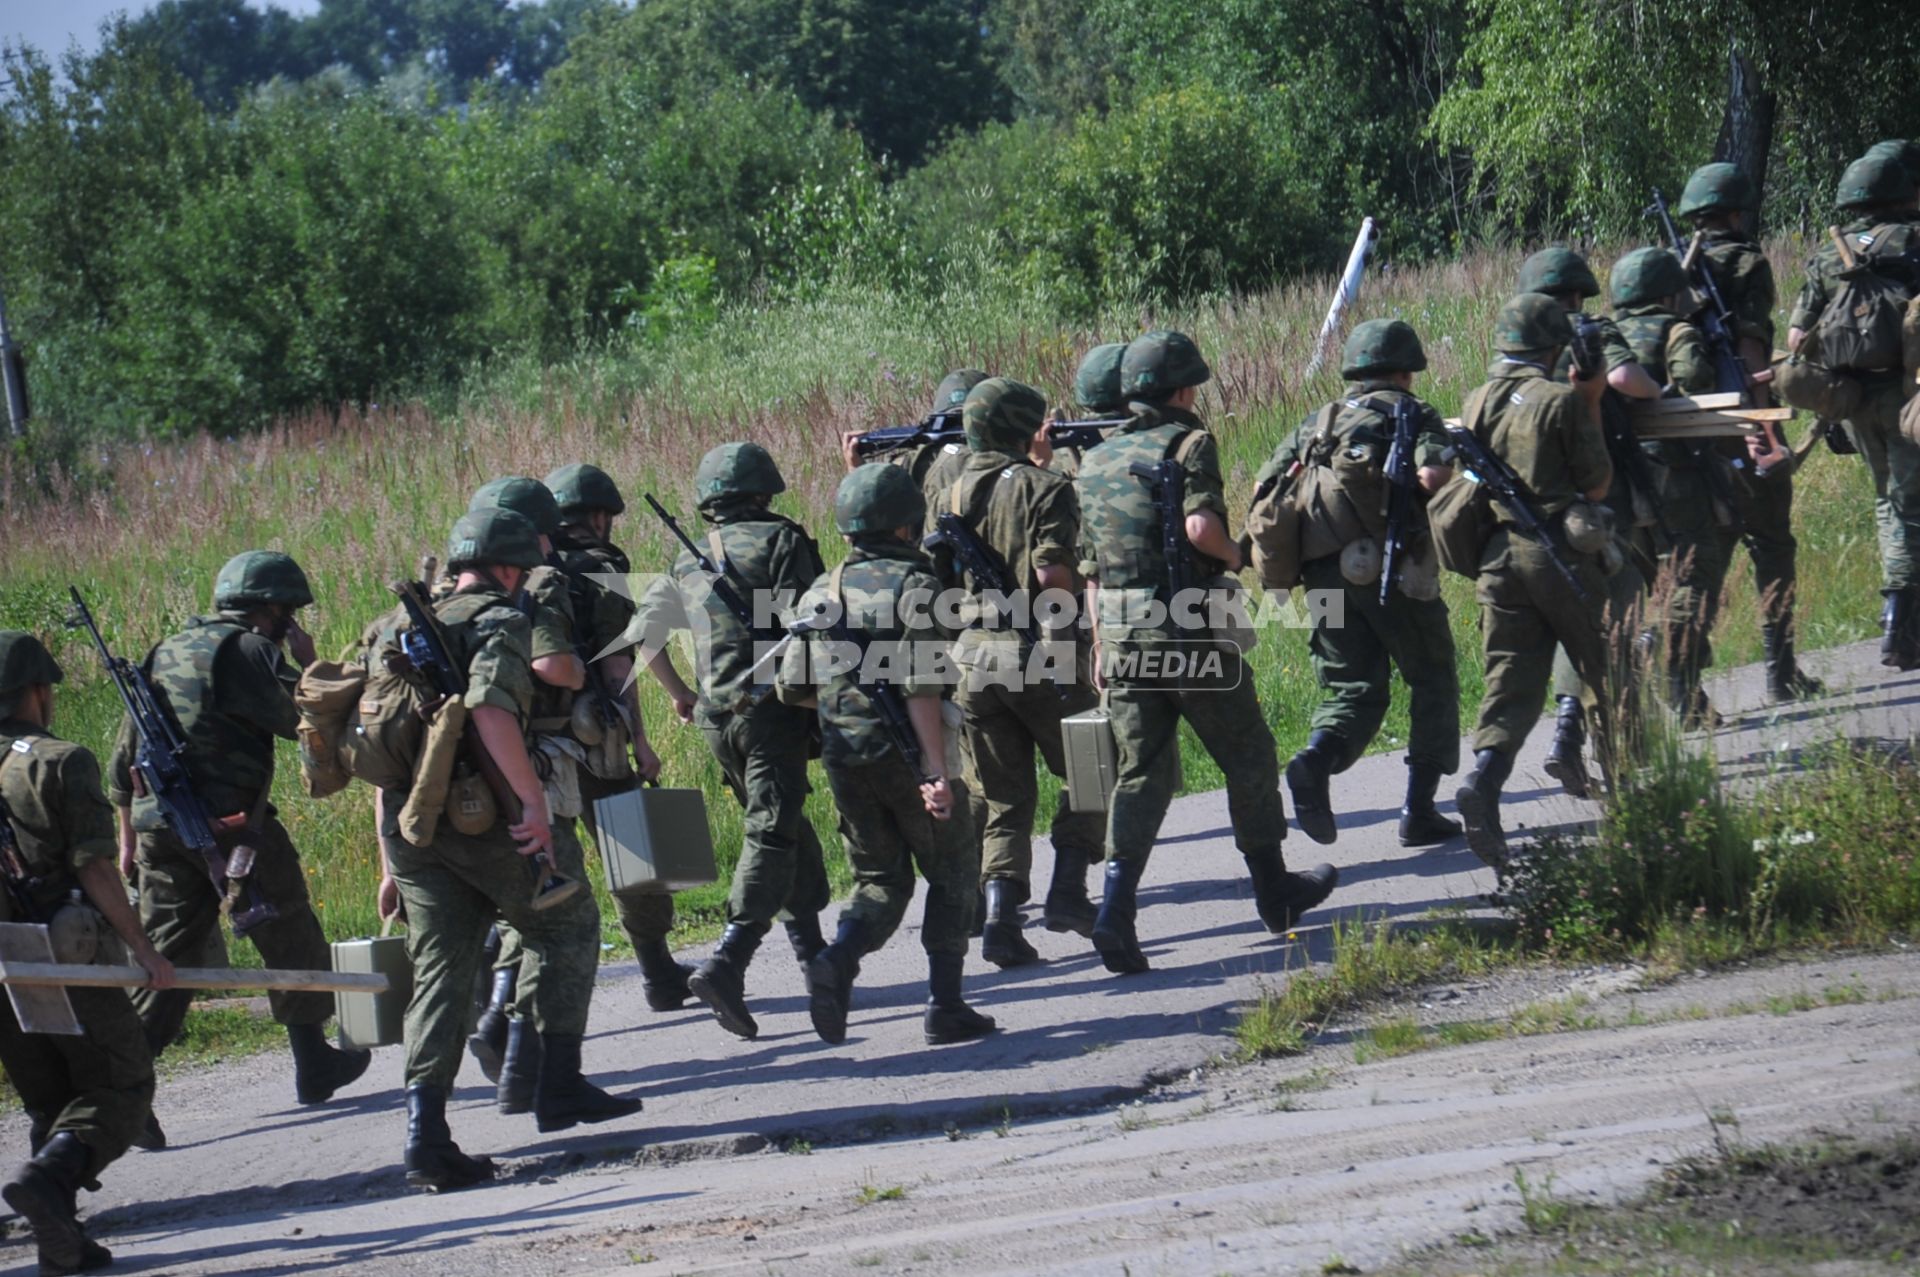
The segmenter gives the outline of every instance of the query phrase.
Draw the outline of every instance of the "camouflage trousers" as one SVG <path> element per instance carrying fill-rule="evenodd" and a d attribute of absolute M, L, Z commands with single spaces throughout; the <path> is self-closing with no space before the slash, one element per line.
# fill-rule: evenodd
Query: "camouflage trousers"
<path fill-rule="evenodd" d="M 554 865 L 559 873 L 583 884 L 582 893 L 591 909 L 591 922 L 597 944 L 601 914 L 591 892 L 584 848 L 578 836 L 578 824 L 573 818 L 555 818 L 552 823 Z M 510 969 L 521 970 L 525 962 L 527 950 L 517 929 L 504 917 L 498 921 L 499 946 L 492 965 L 495 970 Z M 514 1015 L 538 1015 L 531 1005 L 531 985 L 522 978 L 516 981 L 514 997 L 507 1009 Z M 549 981 L 549 995 L 553 996 L 553 984 Z M 591 822 L 590 814 L 583 819 Z M 481 990 L 483 1000 L 487 994 Z"/>
<path fill-rule="evenodd" d="M 791 917 L 816 915 L 829 904 L 831 894 L 819 838 L 804 809 L 811 788 L 807 773 L 815 714 L 768 700 L 746 713 L 705 720 L 701 727 L 728 786 L 745 811 L 742 845 L 729 888 L 729 922 L 764 929 L 783 913 Z"/>
<path fill-rule="evenodd" d="M 1610 708 L 1610 662 L 1605 627 L 1609 604 L 1608 585 L 1592 556 L 1566 555 L 1590 597 L 1583 602 L 1537 543 L 1503 529 L 1495 532 L 1484 553 L 1475 593 L 1480 604 L 1485 688 L 1473 741 L 1475 751 L 1494 749 L 1511 755 L 1521 747 L 1538 719 L 1551 681 L 1557 643 L 1564 651 L 1576 675 L 1596 741 L 1603 741 Z"/>
<path fill-rule="evenodd" d="M 1911 385 L 1903 378 L 1890 385 L 1867 386 L 1860 409 L 1842 424 L 1871 470 L 1876 497 L 1875 510 L 1885 589 L 1892 591 L 1920 586 L 1920 467 L 1920 446 L 1907 440 L 1899 428 L 1899 417 Z"/>
<path fill-rule="evenodd" d="M 636 949 L 646 945 L 665 941 L 675 926 L 676 915 L 673 895 L 663 884 L 646 883 L 627 887 L 613 893 L 616 914 L 623 930 Z M 641 782 L 635 777 L 619 781 L 608 781 L 583 774 L 581 781 L 584 804 L 582 823 L 598 847 L 598 836 L 593 814 L 592 800 L 628 791 Z"/>
<path fill-rule="evenodd" d="M 1650 582 L 1638 564 L 1648 557 L 1640 549 L 1653 549 L 1653 539 L 1642 532 L 1634 537 L 1636 551 L 1628 556 L 1624 568 L 1610 576 L 1603 576 L 1591 559 L 1581 566 L 1582 556 L 1563 554 L 1585 578 L 1590 567 L 1592 577 L 1601 582 L 1598 595 L 1602 630 L 1606 640 L 1606 664 L 1610 684 L 1618 689 L 1634 686 L 1629 680 L 1639 661 L 1637 643 L 1646 619 L 1644 613 Z M 1599 686 L 1589 684 L 1564 642 L 1554 652 L 1551 679 L 1554 694 L 1583 700 L 1600 698 Z M 1545 563 L 1544 555 L 1529 545 L 1528 549 Z M 1546 570 L 1559 574 L 1549 563 Z"/>
<path fill-rule="evenodd" d="M 89 1176 L 94 1176 L 123 1154 L 147 1124 L 155 1089 L 153 1063 L 141 1022 L 125 990 L 71 987 L 67 994 L 83 1031 L 77 1036 L 23 1033 L 8 1001 L 0 998 L 0 1062 L 28 1114 L 35 1144 L 64 1132 L 77 1136 L 90 1151 Z"/>
<path fill-rule="evenodd" d="M 1791 624 L 1797 581 L 1797 540 L 1792 530 L 1793 478 L 1791 466 L 1770 472 L 1765 478 L 1757 476 L 1743 457 L 1735 460 L 1734 499 L 1736 526 L 1728 531 L 1728 556 L 1731 561 L 1731 542 L 1735 534 L 1751 558 L 1763 624 Z"/>
<path fill-rule="evenodd" d="M 826 771 L 839 814 L 839 826 L 854 879 L 854 889 L 840 917 L 857 920 L 867 929 L 871 949 L 879 949 L 899 927 L 915 892 L 915 870 L 927 883 L 922 922 L 922 945 L 928 953 L 964 954 L 968 948 L 979 875 L 979 849 L 964 800 L 964 783 L 950 780 L 956 792 L 952 817 L 944 822 L 931 818 L 922 803 L 918 778 L 895 753 L 877 762 L 865 764 L 830 763 Z"/>
<path fill-rule="evenodd" d="M 220 923 L 222 897 L 213 885 L 203 858 L 190 850 L 167 829 L 139 834 L 136 855 L 140 922 L 159 952 L 178 964 L 192 964 L 216 942 Z M 282 824 L 270 815 L 253 843 L 257 858 L 249 879 L 280 916 L 251 928 L 247 936 L 268 968 L 331 971 L 331 951 L 314 911 L 299 856 Z M 194 994 L 187 989 L 154 990 L 135 989 L 131 998 L 156 1056 L 178 1037 Z M 334 1014 L 332 993 L 269 991 L 269 1004 L 274 1018 L 283 1025 L 319 1024 Z"/>
<path fill-rule="evenodd" d="M 1660 628 L 1662 659 L 1668 672 L 1691 689 L 1712 662 L 1711 634 L 1724 599 L 1724 581 L 1730 566 L 1730 551 L 1738 535 L 1738 517 L 1733 506 L 1716 495 L 1715 485 L 1698 465 L 1682 464 L 1662 467 L 1661 507 L 1668 543 L 1659 563 L 1662 575 L 1652 588 L 1653 608 L 1664 613 L 1648 619 Z"/>
<path fill-rule="evenodd" d="M 1091 688 L 1076 684 L 1065 690 L 1049 682 L 1012 687 L 983 678 L 976 683 L 963 678 L 956 699 L 964 714 L 963 733 L 969 765 L 968 784 L 986 813 L 980 829 L 983 878 L 1003 878 L 1018 884 L 1021 902 L 1031 893 L 1032 839 L 1039 801 L 1035 754 L 1054 776 L 1065 778 L 1065 761 L 1061 721 L 1097 707 L 1099 697 Z M 1096 862 L 1103 857 L 1105 816 L 1099 812 L 1072 812 L 1063 786 L 1056 802 L 1051 838 L 1056 846 L 1079 851 Z"/>

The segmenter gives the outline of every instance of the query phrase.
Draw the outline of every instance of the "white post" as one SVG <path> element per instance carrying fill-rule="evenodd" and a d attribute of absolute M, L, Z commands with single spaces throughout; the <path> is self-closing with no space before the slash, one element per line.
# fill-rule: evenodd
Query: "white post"
<path fill-rule="evenodd" d="M 1316 342 L 1314 352 L 1303 376 L 1309 380 L 1319 371 L 1336 336 L 1345 310 L 1357 299 L 1369 251 L 1377 234 L 1374 218 L 1366 217 L 1363 221 Z"/>

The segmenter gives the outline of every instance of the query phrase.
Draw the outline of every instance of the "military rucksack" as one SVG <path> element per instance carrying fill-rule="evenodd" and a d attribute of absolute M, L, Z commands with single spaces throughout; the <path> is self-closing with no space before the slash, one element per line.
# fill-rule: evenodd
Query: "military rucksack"
<path fill-rule="evenodd" d="M 1900 369 L 1907 355 L 1905 337 L 1909 309 L 1920 290 L 1920 259 L 1911 229 L 1901 224 L 1883 224 L 1853 238 L 1854 264 L 1838 273 L 1838 285 L 1814 327 L 1826 367 L 1843 372 L 1882 372 Z M 1891 236 L 1897 239 L 1900 249 L 1891 252 L 1884 241 Z"/>
<path fill-rule="evenodd" d="M 409 790 L 427 731 L 422 709 L 435 697 L 409 666 L 400 647 L 400 634 L 407 622 L 404 610 L 396 608 L 370 624 L 363 633 L 359 653 L 334 661 L 316 661 L 303 671 L 294 695 L 301 712 L 299 736 L 303 780 L 311 796 L 322 797 L 337 792 L 355 778 L 381 789 Z"/>
<path fill-rule="evenodd" d="M 1461 468 L 1432 498 L 1427 508 L 1433 546 L 1441 568 L 1475 580 L 1486 547 L 1498 524 L 1487 488 Z M 1482 386 L 1470 394 L 1462 414 L 1462 426 L 1477 435 L 1485 414 L 1488 386 Z"/>

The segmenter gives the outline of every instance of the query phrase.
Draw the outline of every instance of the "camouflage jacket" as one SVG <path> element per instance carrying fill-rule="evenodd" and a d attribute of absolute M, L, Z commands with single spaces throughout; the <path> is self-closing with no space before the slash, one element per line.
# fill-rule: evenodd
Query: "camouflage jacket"
<path fill-rule="evenodd" d="M 525 727 L 532 716 L 536 698 L 535 681 L 532 672 L 534 621 L 506 595 L 490 584 L 483 583 L 452 591 L 432 604 L 446 638 L 452 659 L 466 670 L 468 685 L 465 702 L 469 710 L 487 706 L 513 713 Z"/>
<path fill-rule="evenodd" d="M 1726 229 L 1706 231 L 1703 241 L 1703 258 L 1723 299 L 1737 320 L 1736 338 L 1757 341 L 1770 351 L 1774 338 L 1774 310 L 1777 303 L 1777 290 L 1770 262 L 1756 243 L 1744 233 Z"/>
<path fill-rule="evenodd" d="M 928 559 L 917 547 L 876 535 L 855 539 L 839 576 L 847 627 L 866 652 L 859 668 L 874 680 L 897 686 L 906 697 L 942 696 L 954 681 L 950 662 L 952 632 L 939 623 L 934 602 L 941 587 Z M 817 698 L 823 733 L 822 756 L 826 764 L 861 765 L 880 761 L 897 751 L 866 695 L 855 686 L 851 670 L 834 672 L 858 659 L 857 654 L 839 649 L 824 632 L 814 632 L 785 650 L 777 677 L 777 692 L 782 702 L 800 705 Z M 832 609 L 834 572 L 819 575 L 798 605 L 799 615 L 825 605 Z M 948 760 L 949 771 L 958 766 L 958 760 Z"/>
<path fill-rule="evenodd" d="M 1633 349 L 1636 361 L 1659 383 L 1670 386 L 1681 395 L 1711 393 L 1717 384 L 1716 373 L 1702 334 L 1694 325 L 1657 306 L 1622 308 L 1616 317 L 1617 327 Z"/>
<path fill-rule="evenodd" d="M 29 876 L 40 881 L 32 896 L 41 910 L 50 907 L 75 886 L 74 873 L 93 861 L 114 859 L 117 845 L 114 812 L 102 789 L 101 772 L 95 756 L 86 748 L 60 739 L 23 719 L 0 719 L 0 794 L 12 814 L 12 830 Z"/>
<path fill-rule="evenodd" d="M 1498 358 L 1490 367 L 1482 418 L 1472 425 L 1479 438 L 1512 468 L 1536 499 L 1538 512 L 1544 517 L 1560 513 L 1589 490 L 1611 484 L 1612 466 L 1601 431 L 1574 390 L 1549 379 L 1540 366 Z M 1493 507 L 1500 522 L 1512 522 L 1504 507 L 1496 502 Z"/>
<path fill-rule="evenodd" d="M 155 645 L 143 663 L 164 711 L 172 714 L 187 744 L 185 763 L 190 780 L 213 818 L 250 812 L 274 776 L 274 738 L 295 739 L 299 716 L 291 694 L 299 674 L 274 643 L 244 627 L 231 615 L 192 618 L 184 631 Z M 145 833 L 166 827 L 152 797 L 134 798 L 131 769 L 137 738 L 131 719 L 123 719 L 108 770 L 110 795 L 117 806 L 132 806 L 135 829 Z"/>
<path fill-rule="evenodd" d="M 1333 467 L 1371 535 L 1384 535 L 1389 494 L 1384 472 L 1394 432 L 1393 411 L 1401 399 L 1412 401 L 1418 422 L 1414 460 L 1416 468 L 1448 465 L 1443 455 L 1448 446 L 1440 413 L 1417 396 L 1384 380 L 1349 383 L 1342 398 L 1325 405 L 1300 424 L 1278 447 L 1256 476 L 1256 489 L 1292 470 L 1295 464 Z M 1416 530 L 1426 528 L 1424 494 L 1414 505 Z"/>
<path fill-rule="evenodd" d="M 930 528 L 939 515 L 954 511 L 957 498 L 959 516 L 1006 566 L 1010 585 L 1015 595 L 1037 593 L 1039 569 L 1058 566 L 1074 569 L 1078 562 L 1080 515 L 1073 482 L 1032 464 L 1028 457 L 996 452 L 971 453 L 958 479 L 937 497 L 927 516 Z M 971 591 L 958 610 L 963 632 L 958 646 L 964 661 L 968 652 L 983 642 L 1018 643 L 1018 635 L 1006 626 L 1002 609 L 983 600 L 978 593 L 988 586 L 967 576 L 944 550 L 934 560 L 937 572 L 950 586 L 963 586 Z M 1037 609 L 1021 603 L 1022 614 L 1033 614 Z"/>
<path fill-rule="evenodd" d="M 777 639 L 795 604 L 825 570 L 817 545 L 801 525 L 759 506 L 722 506 L 707 516 L 712 526 L 703 549 L 721 570 L 732 589 L 762 623 L 757 633 L 742 624 L 716 594 L 692 554 L 683 549 L 668 575 L 653 578 L 641 600 L 634 629 L 646 652 L 663 648 L 672 630 L 690 630 L 694 636 L 695 668 L 702 712 L 710 718 L 744 709 L 755 687 L 771 685 L 772 665 L 753 671 L 755 663 Z"/>
<path fill-rule="evenodd" d="M 573 599 L 573 615 L 579 627 L 579 641 L 590 647 L 589 656 L 632 650 L 630 642 L 624 647 L 614 646 L 627 636 L 636 611 L 634 599 L 605 577 L 625 577 L 632 571 L 628 556 L 617 547 L 593 536 L 588 529 L 564 523 L 552 539 L 554 549 L 553 564 L 568 577 Z"/>
<path fill-rule="evenodd" d="M 1611 372 L 1622 367 L 1636 362 L 1632 346 L 1626 339 L 1613 319 L 1604 315 L 1588 316 L 1600 325 L 1601 344 L 1607 371 Z M 1553 373 L 1553 380 L 1563 383 L 1571 382 L 1571 348 L 1562 351 Z"/>
<path fill-rule="evenodd" d="M 584 641 L 575 620 L 575 597 L 568 576 L 555 566 L 543 565 L 530 571 L 522 590 L 532 605 L 529 660 L 576 654 L 576 645 Z M 575 695 L 574 690 L 535 679 L 530 715 L 534 730 L 545 732 L 563 732 L 569 722 Z"/>
<path fill-rule="evenodd" d="M 1920 269 L 1920 213 L 1902 212 L 1880 217 L 1858 217 L 1840 229 L 1841 235 L 1857 258 L 1906 258 Z M 1842 268 L 1837 248 L 1829 241 L 1822 242 L 1808 263 L 1806 278 L 1789 320 L 1789 327 L 1810 331 L 1814 329 L 1837 285 Z M 1909 285 L 1920 284 L 1920 280 L 1911 280 Z M 1874 235 L 1884 227 L 1884 233 Z"/>

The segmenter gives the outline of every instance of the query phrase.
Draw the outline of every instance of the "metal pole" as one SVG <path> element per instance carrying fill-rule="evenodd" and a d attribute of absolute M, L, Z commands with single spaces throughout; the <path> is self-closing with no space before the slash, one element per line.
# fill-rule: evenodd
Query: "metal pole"
<path fill-rule="evenodd" d="M 11 436 L 17 438 L 24 437 L 31 414 L 22 352 L 13 340 L 6 314 L 4 295 L 0 293 L 0 380 L 4 381 L 5 407 Z"/>
<path fill-rule="evenodd" d="M 1303 375 L 1309 380 L 1319 371 L 1336 336 L 1345 310 L 1357 299 L 1369 251 L 1377 234 L 1374 218 L 1365 217 L 1349 256 L 1335 295 L 1318 336 L 1313 355 Z"/>

